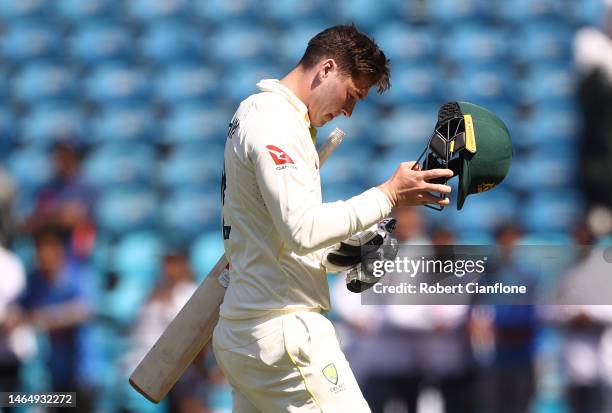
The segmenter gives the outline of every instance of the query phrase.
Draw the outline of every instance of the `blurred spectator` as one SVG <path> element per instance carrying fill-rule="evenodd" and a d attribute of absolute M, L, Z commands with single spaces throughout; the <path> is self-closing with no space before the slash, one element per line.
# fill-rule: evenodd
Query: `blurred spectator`
<path fill-rule="evenodd" d="M 461 305 L 406 305 L 400 302 L 394 305 L 391 298 L 385 296 L 386 301 L 379 306 L 361 306 L 359 295 L 346 292 L 343 277 L 338 277 L 338 285 L 335 289 L 334 305 L 346 324 L 351 326 L 350 334 L 351 338 L 345 352 L 360 384 L 373 413 L 381 413 L 390 406 L 399 404 L 410 413 L 416 412 L 419 397 L 426 387 L 433 386 L 440 391 L 445 413 L 462 412 L 472 412 L 473 388 L 472 359 L 467 331 L 469 307 Z M 419 208 L 400 208 L 393 211 L 398 223 L 394 235 L 402 245 L 429 245 L 431 241 L 424 236 L 424 223 Z M 432 232 L 432 240 L 451 245 L 455 238 L 449 231 L 440 229 Z"/>
<path fill-rule="evenodd" d="M 609 391 L 610 369 L 609 338 L 606 334 L 612 327 L 612 305 L 602 305 L 610 302 L 610 263 L 605 261 L 601 248 L 584 246 L 579 249 L 579 261 L 564 274 L 558 285 L 557 303 L 561 304 L 546 314 L 548 319 L 560 327 L 562 338 L 562 360 L 566 376 L 566 398 L 572 413 L 607 413 L 612 406 L 605 407 L 606 390 Z M 593 236 L 577 230 L 574 234 L 577 245 L 589 240 Z"/>
<path fill-rule="evenodd" d="M 28 275 L 26 291 L 19 301 L 21 308 L 21 314 L 17 315 L 18 323 L 27 323 L 42 332 L 47 334 L 50 348 L 47 362 L 53 391 L 77 392 L 77 409 L 67 408 L 71 412 L 92 412 L 96 383 L 96 374 L 95 367 L 99 350 L 90 343 L 91 337 L 90 323 L 94 301 L 91 273 L 80 261 L 72 259 L 66 250 L 61 230 L 51 227 L 39 229 L 35 235 L 36 263 L 34 271 Z"/>
<path fill-rule="evenodd" d="M 13 315 L 15 312 L 11 310 L 11 306 L 24 289 L 26 280 L 23 266 L 19 260 L 14 254 L 7 250 L 0 243 L 0 265 L 2 280 L 2 286 L 0 289 L 0 392 L 11 392 L 18 391 L 18 376 L 20 361 L 18 354 L 19 350 L 16 345 L 14 328 L 15 322 Z"/>
<path fill-rule="evenodd" d="M 612 412 L 612 326 L 609 326 L 602 340 L 602 348 L 604 371 L 605 393 L 605 402 L 604 412 Z"/>
<path fill-rule="evenodd" d="M 486 399 L 493 413 L 527 413 L 535 395 L 536 385 L 534 363 L 535 339 L 538 325 L 534 305 L 516 305 L 493 303 L 493 305 L 481 307 L 475 312 L 474 325 L 479 331 L 473 331 L 481 337 L 491 336 L 491 364 L 484 371 L 487 384 L 490 388 Z M 504 224 L 496 232 L 496 242 L 499 248 L 499 262 L 497 266 L 490 265 L 487 274 L 490 283 L 521 280 L 521 285 L 526 285 L 528 291 L 534 291 L 536 279 L 534 274 L 528 274 L 517 258 L 515 247 L 522 234 L 521 229 L 513 224 Z M 482 331 L 490 329 L 489 334 Z"/>
<path fill-rule="evenodd" d="M 593 306 L 585 305 L 569 305 L 558 308 L 556 318 L 562 328 L 563 344 L 562 358 L 567 376 L 566 396 L 571 412 L 576 413 L 602 413 L 610 410 L 605 410 L 604 401 L 606 386 L 605 376 L 604 333 L 612 323 L 612 306 L 597 305 Z"/>
<path fill-rule="evenodd" d="M 0 245 L 9 245 L 12 240 L 14 233 L 14 224 L 12 214 L 12 210 L 15 194 L 15 187 L 9 176 L 5 173 L 4 169 L 0 165 Z"/>
<path fill-rule="evenodd" d="M 126 361 L 130 371 L 140 361 L 191 296 L 197 287 L 192 275 L 187 255 L 183 252 L 171 251 L 166 254 L 163 260 L 162 274 L 156 287 L 140 311 L 132 334 L 133 348 Z M 207 379 L 209 374 L 204 365 L 204 361 L 207 349 L 204 349 L 196 358 L 195 362 L 189 367 L 168 395 L 169 413 L 204 413 L 209 411 L 203 403 L 203 385 Z"/>
<path fill-rule="evenodd" d="M 84 181 L 81 175 L 81 167 L 82 148 L 76 143 L 72 141 L 62 141 L 57 144 L 54 151 L 55 167 L 55 177 L 49 184 L 42 188 L 37 197 L 36 204 L 33 212 L 25 224 L 25 230 L 33 234 L 40 229 L 50 225 L 56 226 L 67 234 L 69 240 L 70 250 L 76 257 L 87 258 L 91 253 L 95 243 L 95 230 L 93 214 L 93 210 L 96 200 L 96 191 Z"/>
<path fill-rule="evenodd" d="M 601 235 L 612 231 L 612 161 L 612 1 L 605 0 L 606 10 L 602 30 L 592 27 L 583 28 L 576 33 L 574 41 L 574 56 L 579 75 L 578 100 L 581 110 L 583 128 L 582 132 L 580 154 L 581 162 L 579 170 L 581 185 L 590 208 L 595 207 L 591 220 L 593 229 Z"/>

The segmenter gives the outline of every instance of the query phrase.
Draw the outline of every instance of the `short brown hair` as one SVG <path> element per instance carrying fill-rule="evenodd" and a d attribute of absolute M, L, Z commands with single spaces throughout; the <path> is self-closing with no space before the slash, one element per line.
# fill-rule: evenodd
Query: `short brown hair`
<path fill-rule="evenodd" d="M 378 88 L 378 93 L 382 93 L 390 88 L 390 74 L 389 61 L 373 39 L 358 31 L 354 24 L 340 25 L 329 28 L 314 36 L 309 42 L 306 50 L 299 63 L 302 67 L 309 69 L 325 58 L 333 58 L 336 62 L 340 71 L 354 78 L 364 75 L 370 78 Z"/>

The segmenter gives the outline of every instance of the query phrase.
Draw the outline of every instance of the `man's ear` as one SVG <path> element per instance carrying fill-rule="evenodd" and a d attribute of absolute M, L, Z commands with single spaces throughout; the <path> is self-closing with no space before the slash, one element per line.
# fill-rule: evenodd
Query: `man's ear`
<path fill-rule="evenodd" d="M 334 71 L 337 67 L 335 62 L 333 59 L 329 58 L 330 59 L 325 59 L 321 64 L 319 72 L 319 76 L 320 80 L 322 80 L 328 77 L 330 73 Z"/>

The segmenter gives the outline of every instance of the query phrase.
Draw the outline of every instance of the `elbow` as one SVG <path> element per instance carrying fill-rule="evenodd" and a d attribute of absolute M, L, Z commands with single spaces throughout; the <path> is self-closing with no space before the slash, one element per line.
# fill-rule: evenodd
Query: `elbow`
<path fill-rule="evenodd" d="M 314 243 L 312 237 L 305 236 L 300 232 L 298 231 L 291 234 L 286 241 L 286 244 L 292 252 L 299 256 L 303 256 L 322 248 Z"/>

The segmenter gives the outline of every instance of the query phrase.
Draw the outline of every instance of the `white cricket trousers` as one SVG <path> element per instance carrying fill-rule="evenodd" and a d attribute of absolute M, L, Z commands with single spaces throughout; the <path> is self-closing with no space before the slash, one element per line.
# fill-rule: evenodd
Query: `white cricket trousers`
<path fill-rule="evenodd" d="M 361 392 L 348 363 L 340 348 L 333 326 L 329 320 L 317 312 L 301 311 L 286 314 L 258 322 L 247 320 L 234 321 L 220 318 L 213 335 L 213 350 L 218 364 L 228 379 L 233 389 L 233 413 L 311 413 L 315 412 L 332 413 L 371 413 L 370 409 Z"/>

